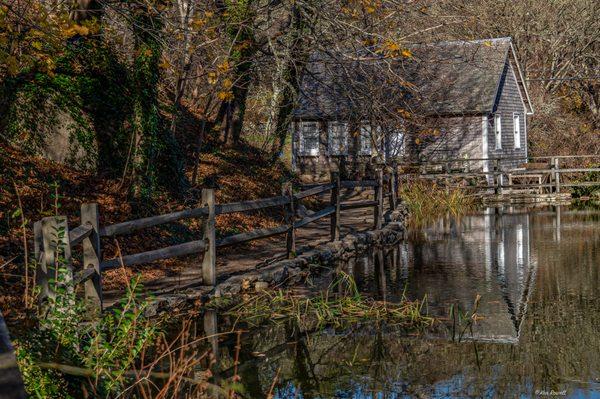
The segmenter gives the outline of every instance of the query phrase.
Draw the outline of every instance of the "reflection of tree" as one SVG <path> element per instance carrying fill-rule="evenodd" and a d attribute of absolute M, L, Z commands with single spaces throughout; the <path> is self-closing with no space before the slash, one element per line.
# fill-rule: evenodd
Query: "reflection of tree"
<path fill-rule="evenodd" d="M 597 331 L 600 321 L 600 299 L 597 288 L 600 284 L 600 232 L 597 227 L 597 215 L 573 214 L 562 211 L 560 242 L 552 228 L 555 215 L 551 212 L 531 216 L 529 225 L 515 215 L 503 214 L 502 226 L 506 250 L 504 275 L 500 273 L 496 258 L 492 259 L 493 270 L 489 281 L 496 289 L 510 324 L 520 332 L 518 344 L 500 344 L 489 342 L 452 343 L 448 341 L 406 337 L 388 327 L 371 324 L 356 326 L 352 331 L 336 332 L 303 332 L 292 328 L 274 327 L 248 336 L 254 350 L 266 352 L 265 358 L 255 358 L 251 371 L 259 373 L 263 392 L 269 389 L 275 371 L 281 366 L 280 385 L 300 386 L 304 395 L 327 397 L 354 393 L 381 392 L 417 396 L 434 396 L 443 390 L 447 396 L 488 397 L 514 397 L 532 395 L 535 389 L 561 390 L 572 384 L 587 383 L 600 376 L 600 338 Z M 523 245 L 526 251 L 522 262 L 516 260 L 519 255 L 508 246 L 518 237 L 510 231 L 523 223 L 524 239 L 532 240 Z M 511 262 L 524 267 L 520 286 L 527 289 L 514 291 L 511 285 L 515 278 Z M 474 266 L 463 271 L 474 278 L 485 279 L 486 275 Z M 466 289 L 457 280 L 444 282 L 452 289 Z M 423 249 L 421 261 L 425 269 L 431 258 Z M 450 251 L 468 251 L 469 246 L 463 243 L 455 248 L 447 247 Z M 392 252 L 384 260 L 386 270 L 393 266 Z M 461 258 L 477 260 L 477 253 Z M 501 232 L 490 242 L 495 246 Z M 452 274 L 447 274 L 442 278 L 453 279 Z M 497 257 L 496 247 L 490 252 Z M 363 266 L 358 261 L 356 270 Z M 291 348 L 287 355 L 284 348 Z"/>

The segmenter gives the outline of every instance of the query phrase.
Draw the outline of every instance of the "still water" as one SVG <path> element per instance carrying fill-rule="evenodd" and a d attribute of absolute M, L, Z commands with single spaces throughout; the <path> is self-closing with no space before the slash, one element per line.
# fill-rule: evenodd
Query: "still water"
<path fill-rule="evenodd" d="M 264 398 L 271 390 L 276 398 L 356 398 L 553 397 L 600 398 L 600 211 L 553 207 L 534 210 L 506 208 L 486 210 L 459 218 L 446 218 L 412 232 L 407 240 L 385 252 L 367 254 L 340 266 L 348 273 L 353 275 L 361 292 L 391 301 L 402 298 L 425 300 L 427 313 L 443 321 L 426 335 L 409 336 L 375 324 L 358 326 L 344 331 L 299 332 L 292 326 L 267 327 L 242 339 L 239 373 L 248 397 Z M 476 321 L 459 342 L 449 317 L 450 307 L 469 312 L 480 295 Z M 219 372 L 225 378 L 231 370 L 234 343 L 221 343 L 219 350 Z"/>

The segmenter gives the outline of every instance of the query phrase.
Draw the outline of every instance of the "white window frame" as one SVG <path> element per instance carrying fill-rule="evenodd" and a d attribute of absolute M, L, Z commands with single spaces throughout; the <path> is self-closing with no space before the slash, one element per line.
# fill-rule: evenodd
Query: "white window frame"
<path fill-rule="evenodd" d="M 498 150 L 502 149 L 502 121 L 501 114 L 499 113 L 495 113 L 493 118 L 494 124 L 495 149 Z"/>
<path fill-rule="evenodd" d="M 298 124 L 298 129 L 300 137 L 300 149 L 299 154 L 303 156 L 319 156 L 320 130 L 319 122 L 313 121 L 300 121 Z M 317 143 L 316 147 L 310 148 L 306 148 L 306 138 L 308 131 L 304 130 L 310 128 L 316 129 L 310 135 L 316 135 Z"/>
<path fill-rule="evenodd" d="M 359 148 L 358 155 L 372 155 L 372 126 L 367 122 L 361 122 L 360 127 L 360 133 Z"/>
<path fill-rule="evenodd" d="M 332 121 L 327 123 L 328 143 L 328 155 L 333 156 L 347 155 L 348 148 L 347 144 L 348 136 L 348 124 L 344 122 Z M 341 144 L 342 148 L 334 148 L 333 133 L 335 128 L 342 128 L 342 137 Z"/>
<path fill-rule="evenodd" d="M 513 133 L 514 145 L 514 149 L 520 149 L 521 147 L 521 136 L 520 121 L 520 117 L 521 119 L 520 113 L 516 112 L 514 113 L 513 114 Z"/>
<path fill-rule="evenodd" d="M 395 129 L 390 132 L 387 138 L 386 153 L 386 159 L 392 159 L 405 156 L 405 132 L 400 129 Z M 399 148 L 392 148 L 394 143 L 395 142 L 399 142 Z"/>

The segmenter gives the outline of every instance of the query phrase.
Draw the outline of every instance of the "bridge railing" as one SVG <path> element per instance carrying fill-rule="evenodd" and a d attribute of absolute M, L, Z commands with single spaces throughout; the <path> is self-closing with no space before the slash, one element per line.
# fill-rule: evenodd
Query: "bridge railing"
<path fill-rule="evenodd" d="M 384 171 L 379 169 L 376 180 L 352 181 L 341 181 L 338 173 L 331 173 L 331 181 L 294 193 L 290 183 L 283 185 L 281 196 L 223 204 L 215 204 L 215 189 L 202 189 L 201 207 L 127 221 L 101 227 L 99 206 L 95 203 L 81 205 L 81 224 L 70 230 L 66 216 L 46 217 L 34 224 L 34 245 L 38 268 L 36 272 L 36 283 L 40 288 L 40 301 L 56 295 L 52 282 L 59 274 L 59 268 L 67 269 L 60 273 L 68 284 L 84 284 L 85 298 L 97 308 L 102 309 L 102 273 L 107 270 L 188 255 L 202 254 L 202 279 L 204 285 L 215 286 L 217 280 L 216 261 L 218 248 L 230 246 L 278 235 L 286 235 L 286 249 L 288 258 L 295 256 L 296 230 L 325 217 L 330 217 L 330 240 L 340 240 L 340 211 L 348 209 L 372 207 L 374 212 L 374 228 L 381 228 L 384 214 L 384 195 L 389 195 L 390 208 L 397 208 L 397 189 L 395 171 L 384 177 Z M 103 259 L 101 239 L 133 234 L 140 230 L 186 219 L 202 219 L 202 234 L 198 239 L 166 247 L 133 254 L 126 254 L 110 259 Z M 223 237 L 216 238 L 215 221 L 216 216 L 231 213 L 255 211 L 274 207 L 284 207 L 284 223 L 276 227 L 259 229 Z M 302 199 L 330 192 L 330 203 L 322 209 L 301 218 L 296 217 L 297 206 Z M 365 201 L 341 202 L 340 189 L 369 186 L 374 189 L 374 199 Z M 74 272 L 72 257 L 75 250 L 81 251 L 81 270 Z M 385 187 L 389 188 L 385 194 Z"/>
<path fill-rule="evenodd" d="M 493 189 L 497 195 L 504 189 L 513 190 L 533 190 L 558 193 L 565 188 L 593 186 L 600 185 L 600 178 L 594 179 L 584 175 L 600 171 L 600 162 L 592 162 L 600 159 L 600 155 L 556 155 L 554 156 L 516 157 L 466 158 L 439 159 L 413 165 L 407 164 L 409 170 L 412 165 L 413 173 L 405 173 L 405 178 L 416 178 L 445 181 L 449 185 L 451 180 L 456 178 L 481 180 L 485 184 L 472 184 L 464 188 L 484 190 Z M 508 161 L 520 161 L 519 167 L 507 167 L 502 165 Z M 482 169 L 485 163 L 487 170 Z"/>

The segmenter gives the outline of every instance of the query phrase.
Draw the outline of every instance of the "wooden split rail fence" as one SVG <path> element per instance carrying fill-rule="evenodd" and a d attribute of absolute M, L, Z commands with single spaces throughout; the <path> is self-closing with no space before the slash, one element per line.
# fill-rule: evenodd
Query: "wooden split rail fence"
<path fill-rule="evenodd" d="M 67 270 L 59 275 L 73 285 L 84 284 L 85 298 L 97 308 L 102 309 L 102 272 L 121 266 L 128 266 L 187 255 L 202 254 L 202 277 L 204 285 L 215 286 L 217 281 L 216 260 L 216 248 L 235 245 L 254 240 L 286 234 L 288 258 L 294 256 L 296 230 L 325 217 L 330 217 L 330 236 L 332 241 L 340 239 L 340 211 L 347 209 L 371 207 L 374 211 L 374 229 L 382 228 L 384 209 L 384 186 L 388 187 L 389 202 L 391 209 L 396 208 L 397 179 L 394 172 L 387 176 L 380 169 L 375 180 L 353 181 L 341 181 L 338 174 L 332 173 L 330 182 L 312 187 L 294 194 L 291 184 L 284 184 L 281 196 L 226 204 L 215 204 L 215 189 L 202 189 L 201 208 L 190 209 L 104 226 L 100 225 L 99 206 L 94 203 L 81 205 L 81 224 L 73 229 L 69 228 L 66 216 L 46 217 L 34 224 L 34 247 L 38 266 L 35 283 L 40 287 L 40 300 L 57 295 L 53 288 L 61 267 Z M 101 238 L 132 234 L 137 230 L 193 218 L 203 219 L 202 237 L 196 240 L 135 254 L 127 254 L 117 258 L 103 260 Z M 285 224 L 271 228 L 258 229 L 217 239 L 215 229 L 215 216 L 238 212 L 249 212 L 277 206 L 284 206 Z M 328 206 L 300 219 L 296 218 L 296 207 L 302 199 L 331 192 Z M 373 200 L 346 202 L 341 202 L 341 188 L 372 187 L 375 192 Z M 73 272 L 72 260 L 73 252 L 81 247 L 82 270 Z"/>
<path fill-rule="evenodd" d="M 491 190 L 496 194 L 515 191 L 533 191 L 539 193 L 561 193 L 565 188 L 595 186 L 600 186 L 600 178 L 590 178 L 592 172 L 600 172 L 600 155 L 584 155 L 558 156 L 485 158 L 453 159 L 430 161 L 417 166 L 422 170 L 418 173 L 405 174 L 406 179 L 415 178 L 443 181 L 452 186 L 451 179 L 477 179 L 484 180 L 483 185 L 478 183 L 460 187 L 480 190 L 484 192 Z M 517 161 L 521 163 L 518 167 L 508 168 L 502 165 L 503 161 Z M 482 170 L 485 163 L 488 170 Z"/>

